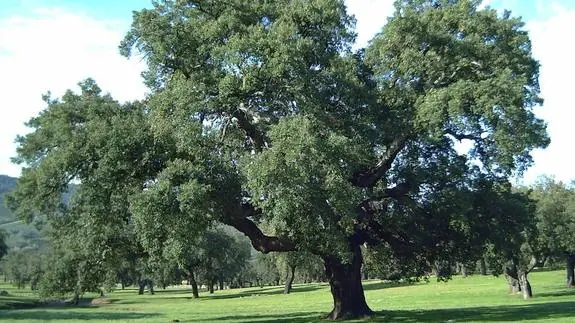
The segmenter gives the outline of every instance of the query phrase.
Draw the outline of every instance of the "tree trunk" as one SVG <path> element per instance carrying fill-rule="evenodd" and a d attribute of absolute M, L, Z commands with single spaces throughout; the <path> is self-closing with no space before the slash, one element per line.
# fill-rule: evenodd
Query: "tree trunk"
<path fill-rule="evenodd" d="M 148 282 L 147 280 L 149 289 L 151 295 L 154 295 L 155 293 L 154 288 L 154 284 L 153 280 L 149 279 Z"/>
<path fill-rule="evenodd" d="M 138 283 L 139 287 L 138 294 L 140 295 L 144 294 L 145 287 L 146 285 L 144 281 L 145 280 L 140 280 Z"/>
<path fill-rule="evenodd" d="M 288 276 L 287 274 L 284 290 L 284 294 L 289 294 L 291 291 L 294 279 L 295 279 L 295 274 L 296 266 L 288 266 Z"/>
<path fill-rule="evenodd" d="M 330 256 L 323 257 L 324 261 L 326 276 L 328 277 L 334 302 L 334 309 L 329 313 L 328 318 L 332 320 L 363 317 L 371 315 L 373 312 L 368 306 L 366 302 L 362 285 L 361 278 L 362 255 L 359 244 L 355 245 L 350 246 L 353 254 L 350 263 L 343 263 L 338 257 Z"/>
<path fill-rule="evenodd" d="M 211 281 L 208 283 L 209 293 L 212 294 L 214 293 L 214 287 L 215 283 Z"/>
<path fill-rule="evenodd" d="M 487 276 L 487 266 L 484 258 L 482 258 L 479 260 L 480 270 L 480 274 L 485 276 L 486 274 Z"/>
<path fill-rule="evenodd" d="M 505 266 L 504 273 L 505 271 L 505 278 L 507 279 L 509 287 L 509 294 L 513 294 L 514 295 L 518 293 L 521 289 L 517 267 L 514 263 L 510 263 L 509 265 Z"/>
<path fill-rule="evenodd" d="M 72 300 L 72 304 L 74 305 L 78 305 L 79 303 L 79 294 L 75 293 Z"/>
<path fill-rule="evenodd" d="M 567 256 L 566 271 L 567 280 L 566 282 L 567 288 L 571 288 L 575 287 L 575 254 L 570 254 Z"/>
<path fill-rule="evenodd" d="M 531 286 L 528 280 L 528 274 L 524 272 L 522 272 L 519 277 L 520 284 L 522 293 L 524 299 L 528 299 L 532 298 L 533 295 Z"/>
<path fill-rule="evenodd" d="M 362 278 L 363 280 L 367 280 L 369 279 L 369 275 L 368 271 L 365 266 L 362 266 Z"/>
<path fill-rule="evenodd" d="M 199 298 L 198 287 L 197 283 L 195 279 L 194 274 L 192 270 L 190 270 L 189 273 L 188 282 L 192 289 L 192 292 L 193 298 Z"/>
<path fill-rule="evenodd" d="M 224 288 L 224 284 L 223 280 L 219 280 L 219 284 L 218 288 L 219 290 L 223 290 Z"/>
<path fill-rule="evenodd" d="M 465 264 L 461 263 L 457 263 L 457 269 L 459 273 L 463 278 L 467 278 L 468 276 L 467 272 L 467 268 Z"/>

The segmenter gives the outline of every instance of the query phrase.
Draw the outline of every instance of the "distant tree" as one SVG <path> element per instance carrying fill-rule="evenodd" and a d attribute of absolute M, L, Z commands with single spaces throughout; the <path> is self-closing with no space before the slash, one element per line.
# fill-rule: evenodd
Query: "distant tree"
<path fill-rule="evenodd" d="M 251 269 L 247 277 L 257 285 L 261 287 L 268 285 L 279 285 L 281 278 L 281 273 L 278 269 L 276 259 L 274 254 L 258 254 L 250 261 L 250 267 Z M 242 287 L 240 283 L 237 287 Z"/>
<path fill-rule="evenodd" d="M 276 260 L 276 266 L 278 267 L 278 271 L 283 274 L 285 281 L 284 290 L 284 294 L 288 294 L 291 292 L 294 281 L 296 278 L 296 270 L 302 272 L 309 270 L 313 270 L 315 260 L 319 260 L 318 257 L 310 253 L 301 251 L 293 251 L 295 252 L 279 253 L 274 255 Z"/>
<path fill-rule="evenodd" d="M 552 178 L 548 177 L 541 177 L 537 183 L 533 185 L 531 195 L 536 201 L 536 205 L 539 234 L 539 242 L 547 255 L 555 259 L 562 259 L 566 265 L 566 283 L 569 288 L 575 287 L 575 192 L 575 188 L 564 183 L 556 181 Z"/>
<path fill-rule="evenodd" d="M 25 288 L 28 284 L 32 290 L 37 290 L 39 281 L 43 277 L 46 265 L 44 251 L 33 249 L 27 248 L 29 249 L 13 249 L 8 252 L 0 264 L 2 273 L 5 275 L 5 279 L 20 289 Z"/>
<path fill-rule="evenodd" d="M 9 249 L 7 244 L 6 241 L 8 237 L 8 233 L 5 230 L 1 229 L 0 230 L 0 260 L 7 254 Z"/>

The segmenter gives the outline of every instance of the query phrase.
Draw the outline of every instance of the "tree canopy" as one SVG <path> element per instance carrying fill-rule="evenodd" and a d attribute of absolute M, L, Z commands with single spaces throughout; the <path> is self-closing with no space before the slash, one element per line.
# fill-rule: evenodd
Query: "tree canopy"
<path fill-rule="evenodd" d="M 44 213 L 68 228 L 76 227 L 65 222 L 72 213 L 80 228 L 95 227 L 88 238 L 78 233 L 78 240 L 86 241 L 87 251 L 116 252 L 113 241 L 97 237 L 122 238 L 120 227 L 134 226 L 135 239 L 150 256 L 163 254 L 169 248 L 195 243 L 193 239 L 218 223 L 228 224 L 246 235 L 259 252 L 306 250 L 323 258 L 335 303 L 330 318 L 370 314 L 361 285 L 361 244 L 384 245 L 401 261 L 425 265 L 463 255 L 454 251 L 478 241 L 469 238 L 479 222 L 467 203 L 480 190 L 481 181 L 505 181 L 507 177 L 521 173 L 533 162 L 529 151 L 549 144 L 545 123 L 534 115 L 533 107 L 540 104 L 537 61 L 532 57 L 530 40 L 521 20 L 506 12 L 500 17 L 494 9 L 478 9 L 479 0 L 397 0 L 396 11 L 383 28 L 366 47 L 353 52 L 355 19 L 348 14 L 342 0 L 155 1 L 153 8 L 135 12 L 132 27 L 119 47 L 124 56 L 142 55 L 149 67 L 143 76 L 152 93 L 142 102 L 121 104 L 101 92 L 92 80 L 81 82 L 81 94 L 66 93 L 60 101 L 46 97 L 47 109 L 28 123 L 34 132 L 19 138 L 17 162 L 25 166 L 16 191 L 8 203 L 23 219 Z M 62 204 L 60 196 L 72 180 L 82 184 L 69 206 Z M 486 219 L 503 217 L 502 212 L 483 212 Z M 469 153 L 457 149 L 460 141 L 471 145 Z"/>

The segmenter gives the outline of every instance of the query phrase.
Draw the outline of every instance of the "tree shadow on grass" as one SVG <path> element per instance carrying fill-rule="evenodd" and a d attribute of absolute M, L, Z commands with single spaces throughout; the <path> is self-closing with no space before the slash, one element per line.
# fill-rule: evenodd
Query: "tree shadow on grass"
<path fill-rule="evenodd" d="M 378 290 L 391 288 L 400 287 L 410 286 L 420 284 L 422 284 L 422 282 L 395 282 L 379 281 L 381 282 L 365 283 L 364 282 L 363 287 L 364 291 L 371 290 Z"/>
<path fill-rule="evenodd" d="M 379 313 L 373 319 L 373 321 L 406 323 L 419 322 L 445 322 L 451 320 L 455 322 L 482 321 L 480 322 L 511 322 L 523 320 L 531 320 L 554 319 L 570 317 L 575 317 L 575 301 L 568 301 L 564 302 L 557 302 L 519 305 L 511 305 L 487 307 L 456 308 L 429 310 L 409 310 L 387 311 Z"/>
<path fill-rule="evenodd" d="M 283 294 L 284 290 L 284 286 L 278 287 L 265 288 L 242 291 L 238 294 L 245 295 L 272 295 Z M 317 290 L 323 288 L 323 286 L 315 285 L 294 285 L 291 290 L 291 293 L 308 292 Z"/>
<path fill-rule="evenodd" d="M 29 309 L 31 310 L 13 311 L 4 311 L 0 312 L 0 321 L 5 320 L 21 320 L 23 321 L 38 320 L 42 321 L 47 320 L 71 320 L 79 322 L 80 321 L 99 320 L 122 321 L 158 317 L 159 313 L 132 313 L 128 312 L 116 313 L 96 311 L 82 312 L 84 311 L 70 311 L 66 309 L 58 310 L 39 310 Z"/>
<path fill-rule="evenodd" d="M 468 322 L 472 321 L 489 322 L 511 322 L 523 320 L 532 320 L 557 319 L 571 317 L 575 317 L 575 301 L 568 301 L 566 302 L 561 302 L 485 307 L 455 308 L 427 310 L 398 310 L 378 312 L 367 321 L 372 322 L 391 322 L 406 323 L 425 322 L 434 323 L 451 321 L 456 322 Z M 225 321 L 254 322 L 256 321 L 289 323 L 294 322 L 327 322 L 324 318 L 328 311 L 323 313 L 317 312 L 300 312 L 285 314 L 237 315 L 226 315 L 218 317 L 213 317 L 209 320 Z M 201 319 L 184 320 L 181 322 L 197 322 L 205 320 L 205 318 Z"/>
<path fill-rule="evenodd" d="M 275 287 L 271 287 L 259 289 L 258 288 L 249 290 L 239 291 L 235 293 L 225 293 L 221 294 L 217 291 L 213 294 L 201 293 L 199 299 L 205 300 L 214 299 L 231 299 L 247 297 L 253 297 L 274 295 L 278 295 L 283 294 L 283 287 L 273 286 Z M 298 293 L 314 291 L 323 288 L 323 286 L 315 285 L 302 285 L 298 286 L 293 286 L 291 293 Z M 181 296 L 174 296 L 167 294 L 170 296 L 160 297 L 166 299 L 176 298 L 183 299 L 192 299 L 191 290 L 189 295 Z M 162 292 L 157 294 L 163 294 Z"/>
<path fill-rule="evenodd" d="M 210 320 L 224 321 L 241 322 L 254 322 L 258 321 L 265 322 L 293 323 L 308 322 L 316 322 L 325 321 L 321 319 L 326 316 L 327 313 L 313 312 L 295 312 L 297 313 L 279 314 L 275 314 L 249 315 L 233 315 L 210 318 Z M 197 322 L 204 321 L 205 317 L 201 319 L 197 319 L 187 320 L 181 322 Z"/>
<path fill-rule="evenodd" d="M 215 294 L 211 294 L 208 298 L 221 299 L 239 298 L 246 297 L 266 296 L 271 295 L 281 295 L 284 291 L 284 287 L 275 287 L 256 289 L 247 290 L 232 294 L 220 294 L 222 295 Z M 294 294 L 314 291 L 322 288 L 322 286 L 314 285 L 300 285 L 298 286 L 294 286 L 290 292 Z"/>
<path fill-rule="evenodd" d="M 537 292 L 536 297 L 556 297 L 571 296 L 575 296 L 575 289 L 564 289 L 562 290 L 558 290 L 550 292 L 546 292 L 538 293 Z"/>

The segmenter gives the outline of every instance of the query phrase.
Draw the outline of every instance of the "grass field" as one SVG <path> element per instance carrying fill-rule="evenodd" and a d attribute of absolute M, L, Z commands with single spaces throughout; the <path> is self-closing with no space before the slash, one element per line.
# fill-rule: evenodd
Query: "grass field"
<path fill-rule="evenodd" d="M 296 285 L 292 294 L 283 296 L 281 287 L 248 288 L 244 289 L 217 291 L 212 295 L 203 292 L 200 299 L 191 299 L 189 290 L 178 288 L 157 291 L 156 295 L 137 295 L 135 290 L 116 291 L 108 295 L 109 305 L 89 305 L 89 298 L 80 306 L 48 305 L 34 304 L 34 295 L 28 292 L 22 292 L 6 286 L 0 288 L 7 289 L 11 296 L 0 296 L 0 322 L 76 322 L 80 321 L 99 322 L 241 322 L 326 322 L 320 318 L 331 309 L 332 301 L 327 284 L 311 284 L 307 285 Z M 395 285 L 372 281 L 365 282 L 366 297 L 371 308 L 377 312 L 377 316 L 365 321 L 406 322 L 575 322 L 575 291 L 564 288 L 564 273 L 560 271 L 534 272 L 530 276 L 535 298 L 525 301 L 518 295 L 507 295 L 507 287 L 503 277 L 475 276 L 466 278 L 456 277 L 448 283 L 431 282 L 412 285 Z"/>

